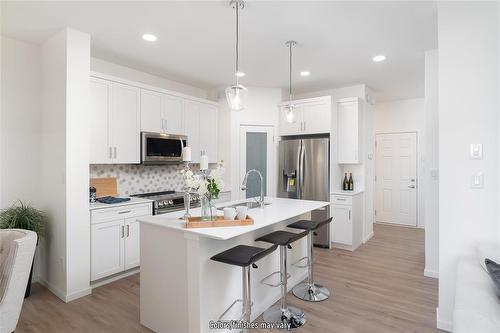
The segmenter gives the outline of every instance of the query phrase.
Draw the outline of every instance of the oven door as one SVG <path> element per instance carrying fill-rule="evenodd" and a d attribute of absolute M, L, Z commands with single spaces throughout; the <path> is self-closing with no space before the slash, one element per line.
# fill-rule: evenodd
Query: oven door
<path fill-rule="evenodd" d="M 141 160 L 142 164 L 170 164 L 182 162 L 182 149 L 187 146 L 187 136 L 158 133 L 142 132 L 141 135 L 142 142 L 141 147 Z"/>

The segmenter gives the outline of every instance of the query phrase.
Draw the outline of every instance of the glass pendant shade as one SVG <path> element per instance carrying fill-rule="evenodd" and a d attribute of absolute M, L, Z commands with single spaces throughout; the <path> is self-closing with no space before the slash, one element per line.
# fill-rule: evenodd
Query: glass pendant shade
<path fill-rule="evenodd" d="M 245 108 L 247 95 L 247 88 L 239 84 L 226 88 L 225 92 L 228 103 L 232 111 L 241 111 Z"/>
<path fill-rule="evenodd" d="M 293 111 L 294 109 L 294 105 L 290 104 L 285 107 L 286 111 L 285 115 L 287 123 L 294 123 L 295 121 L 295 115 Z"/>

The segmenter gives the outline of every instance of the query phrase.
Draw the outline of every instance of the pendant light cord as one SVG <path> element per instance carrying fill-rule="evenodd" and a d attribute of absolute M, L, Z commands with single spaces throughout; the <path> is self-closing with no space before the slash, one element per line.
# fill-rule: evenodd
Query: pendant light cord
<path fill-rule="evenodd" d="M 289 43 L 289 98 L 290 104 L 291 106 L 292 96 L 292 45 L 293 47 L 292 43 Z"/>
<path fill-rule="evenodd" d="M 235 3 L 236 27 L 236 62 L 235 67 L 236 69 L 235 74 L 239 72 L 239 3 L 237 0 Z M 236 75 L 236 83 L 238 86 L 238 75 Z"/>

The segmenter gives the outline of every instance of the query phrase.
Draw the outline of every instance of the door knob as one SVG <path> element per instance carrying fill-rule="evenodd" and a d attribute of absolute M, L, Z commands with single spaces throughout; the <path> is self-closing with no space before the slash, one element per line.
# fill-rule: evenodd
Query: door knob
<path fill-rule="evenodd" d="M 408 185 L 408 188 L 415 188 L 415 185 Z"/>

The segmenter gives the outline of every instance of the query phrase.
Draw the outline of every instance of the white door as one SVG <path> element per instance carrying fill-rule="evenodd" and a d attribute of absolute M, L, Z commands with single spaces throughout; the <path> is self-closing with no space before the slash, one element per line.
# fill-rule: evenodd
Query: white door
<path fill-rule="evenodd" d="M 138 218 L 130 218 L 125 220 L 125 240 L 124 244 L 125 250 L 125 259 L 124 264 L 126 270 L 140 265 L 140 223 L 138 222 Z"/>
<path fill-rule="evenodd" d="M 217 152 L 217 110 L 216 106 L 200 103 L 199 121 L 200 127 L 199 135 L 200 145 L 200 150 L 204 150 L 209 159 L 209 163 L 217 163 L 218 159 Z"/>
<path fill-rule="evenodd" d="M 180 134 L 184 133 L 183 121 L 184 113 L 184 104 L 182 99 L 177 97 L 168 95 L 164 95 L 163 108 L 163 115 L 162 115 L 164 131 L 170 134 Z"/>
<path fill-rule="evenodd" d="M 97 224 L 91 226 L 91 280 L 93 281 L 119 272 L 123 270 L 124 261 L 123 250 L 124 231 L 123 228 L 123 219 Z"/>
<path fill-rule="evenodd" d="M 92 78 L 90 82 L 90 117 L 92 125 L 91 127 L 90 144 L 90 164 L 98 164 L 111 163 L 111 159 L 112 159 L 108 135 L 109 131 L 109 115 L 110 89 L 110 85 L 108 81 L 95 78 Z"/>
<path fill-rule="evenodd" d="M 331 127 L 331 104 L 326 101 L 321 101 L 315 102 L 304 103 L 302 107 L 303 123 L 303 131 L 305 134 L 309 134 L 330 133 Z"/>
<path fill-rule="evenodd" d="M 163 94 L 153 91 L 141 89 L 141 103 L 140 101 L 141 108 L 140 112 L 141 116 L 141 130 L 147 132 L 160 133 L 164 131 L 162 127 L 162 116 Z"/>
<path fill-rule="evenodd" d="M 191 101 L 185 101 L 184 114 L 184 133 L 188 138 L 188 146 L 191 147 L 192 155 L 192 163 L 200 163 L 200 118 L 199 114 L 200 110 L 200 103 Z"/>
<path fill-rule="evenodd" d="M 139 125 L 140 121 L 140 114 L 139 110 L 140 104 L 140 89 L 127 85 L 116 83 L 112 83 L 112 101 L 110 121 L 110 129 L 114 163 L 140 163 L 139 151 L 140 131 Z"/>
<path fill-rule="evenodd" d="M 375 217 L 377 222 L 390 223 L 412 226 L 417 226 L 417 220 L 416 211 L 417 203 L 417 162 L 416 158 L 417 152 L 417 140 L 416 133 L 395 133 L 393 134 L 380 134 L 376 135 L 376 183 L 375 181 L 376 192 L 375 205 L 376 213 Z"/>
<path fill-rule="evenodd" d="M 332 242 L 344 244 L 348 245 L 352 245 L 352 213 L 351 206 L 335 205 L 331 205 L 331 215 L 333 218 L 334 223 L 331 224 L 331 238 Z"/>
<path fill-rule="evenodd" d="M 276 191 L 273 187 L 276 166 L 275 165 L 274 128 L 271 126 L 240 126 L 239 173 L 239 183 L 243 180 L 247 170 L 256 169 L 260 171 L 264 180 L 264 195 L 270 196 L 274 196 Z M 246 190 L 239 190 L 239 198 L 242 199 L 257 197 L 260 195 L 261 189 L 260 180 L 258 174 L 252 173 L 248 179 Z"/>

